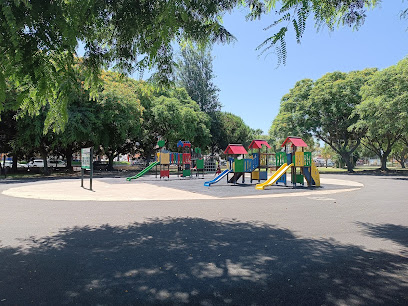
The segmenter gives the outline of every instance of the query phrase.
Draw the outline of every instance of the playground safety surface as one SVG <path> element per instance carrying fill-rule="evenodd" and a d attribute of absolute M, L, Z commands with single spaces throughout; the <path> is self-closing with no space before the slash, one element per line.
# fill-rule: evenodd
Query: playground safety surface
<path fill-rule="evenodd" d="M 203 178 L 184 178 L 172 177 L 168 179 L 159 179 L 152 175 L 127 182 L 124 177 L 110 178 L 98 178 L 93 180 L 93 191 L 88 190 L 89 180 L 84 181 L 85 188 L 80 188 L 80 179 L 61 179 L 52 181 L 27 183 L 22 185 L 4 190 L 2 194 L 14 197 L 49 200 L 86 201 L 157 201 L 180 200 L 200 200 L 241 199 L 246 198 L 250 199 L 265 198 L 314 196 L 318 197 L 337 193 L 354 191 L 364 187 L 362 183 L 354 181 L 322 176 L 321 181 L 322 187 L 309 188 L 299 185 L 295 188 L 289 186 L 277 185 L 271 186 L 262 191 L 255 189 L 256 180 L 251 184 L 248 177 L 245 184 L 230 185 L 225 182 L 220 182 L 209 187 L 203 187 L 204 182 L 212 179 L 214 175 L 207 175 Z"/>

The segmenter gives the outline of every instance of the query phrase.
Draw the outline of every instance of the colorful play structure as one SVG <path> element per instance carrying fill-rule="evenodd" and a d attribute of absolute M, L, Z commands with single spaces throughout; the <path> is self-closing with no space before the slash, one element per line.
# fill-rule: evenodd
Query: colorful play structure
<path fill-rule="evenodd" d="M 291 136 L 286 138 L 281 147 L 284 148 L 284 152 L 272 153 L 268 153 L 267 150 L 271 148 L 269 144 L 263 140 L 253 140 L 249 146 L 249 150 L 253 152 L 249 154 L 241 144 L 230 144 L 223 153 L 227 155 L 229 167 L 213 180 L 205 182 L 204 186 L 210 186 L 217 183 L 226 177 L 228 183 L 237 184 L 238 180 L 242 177 L 242 183 L 245 183 L 245 173 L 250 173 L 251 177 L 251 182 L 258 179 L 258 183 L 256 189 L 262 190 L 266 187 L 274 184 L 281 183 L 287 186 L 287 173 L 290 168 L 291 172 L 291 182 L 294 187 L 298 184 L 304 185 L 305 178 L 308 186 L 320 186 L 320 178 L 319 173 L 313 161 L 311 152 L 304 152 L 304 148 L 308 145 L 299 137 L 295 137 Z M 277 171 L 267 180 L 268 168 Z M 274 166 L 270 163 L 274 158 L 276 162 Z M 263 147 L 267 151 L 262 152 Z M 261 180 L 266 182 L 260 183 Z"/>
<path fill-rule="evenodd" d="M 288 186 L 287 174 L 290 170 L 291 179 L 290 180 L 292 186 L 296 187 L 297 183 L 303 185 L 306 179 L 307 186 L 320 186 L 320 176 L 318 170 L 313 161 L 311 152 L 304 152 L 307 145 L 300 137 L 288 136 L 281 146 L 284 151 L 276 153 L 269 153 L 270 145 L 264 140 L 253 140 L 247 149 L 251 152 L 249 154 L 242 144 L 229 144 L 224 153 L 228 162 L 228 168 L 212 180 L 205 182 L 204 186 L 210 186 L 219 182 L 225 177 L 228 183 L 236 185 L 241 178 L 245 184 L 245 174 L 250 172 L 250 182 L 258 181 L 255 188 L 263 191 L 266 187 L 281 183 Z M 165 142 L 161 139 L 158 143 L 158 150 L 155 155 L 155 161 L 136 175 L 132 177 L 127 178 L 128 181 L 139 178 L 151 170 L 156 166 L 156 178 L 159 173 L 160 178 L 170 178 L 170 165 L 177 165 L 177 176 L 185 178 L 192 177 L 192 169 L 196 170 L 194 175 L 197 177 L 201 175 L 204 177 L 204 170 L 205 162 L 200 148 L 193 148 L 189 141 L 180 141 L 176 144 L 179 152 L 171 152 L 165 149 Z M 268 171 L 276 171 L 271 175 L 268 179 Z"/>
<path fill-rule="evenodd" d="M 197 147 L 193 149 L 191 143 L 188 141 L 178 141 L 177 146 L 179 152 L 171 152 L 165 149 L 165 140 L 161 140 L 157 142 L 159 150 L 155 155 L 155 161 L 136 175 L 132 177 L 127 178 L 128 181 L 139 178 L 155 167 L 156 167 L 156 178 L 159 172 L 160 178 L 170 178 L 170 165 L 177 165 L 177 176 L 182 177 L 192 177 L 191 169 L 196 170 L 195 174 L 197 178 L 200 175 L 204 176 L 204 159 L 201 153 L 201 149 Z"/>

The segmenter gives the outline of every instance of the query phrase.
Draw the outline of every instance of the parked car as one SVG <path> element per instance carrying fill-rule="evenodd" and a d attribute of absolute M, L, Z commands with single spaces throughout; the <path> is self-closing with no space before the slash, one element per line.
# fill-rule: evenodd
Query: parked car
<path fill-rule="evenodd" d="M 107 170 L 109 163 L 108 161 L 93 161 L 93 169 L 96 170 Z"/>
<path fill-rule="evenodd" d="M 8 169 L 11 169 L 12 167 L 13 162 L 9 160 L 6 160 L 4 166 L 2 162 L 1 165 Z M 25 164 L 17 163 L 17 168 L 27 168 L 27 165 Z"/>
<path fill-rule="evenodd" d="M 29 167 L 33 167 L 31 168 L 38 167 L 44 167 L 44 161 L 41 159 L 34 159 L 27 163 L 28 168 Z"/>
<path fill-rule="evenodd" d="M 137 159 L 133 160 L 131 164 L 133 165 L 131 166 L 140 165 L 144 165 L 145 163 L 146 162 L 142 159 Z"/>
<path fill-rule="evenodd" d="M 66 167 L 67 165 L 65 161 L 61 160 L 50 159 L 49 161 L 48 159 L 48 166 L 51 167 L 56 167 L 54 168 L 61 167 Z"/>
<path fill-rule="evenodd" d="M 62 167 L 66 167 L 66 162 L 61 160 L 47 160 L 47 166 L 53 168 Z M 37 167 L 39 168 L 44 167 L 44 163 L 43 159 L 33 159 L 26 165 L 29 167 L 35 168 Z"/>

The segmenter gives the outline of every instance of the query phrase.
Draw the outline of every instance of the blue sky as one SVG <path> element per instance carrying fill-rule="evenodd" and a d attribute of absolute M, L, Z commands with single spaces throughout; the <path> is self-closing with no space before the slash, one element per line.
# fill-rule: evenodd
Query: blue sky
<path fill-rule="evenodd" d="M 329 72 L 338 71 L 346 72 L 371 67 L 382 69 L 395 64 L 408 54 L 408 19 L 401 20 L 399 16 L 401 10 L 408 7 L 408 1 L 396 0 L 383 1 L 381 6 L 368 12 L 366 22 L 358 31 L 354 31 L 350 28 L 340 28 L 331 33 L 326 29 L 316 32 L 313 19 L 308 20 L 306 32 L 299 46 L 293 37 L 288 37 L 287 42 L 288 53 L 286 66 L 277 66 L 277 59 L 275 54 L 271 54 L 266 58 L 254 49 L 266 38 L 274 33 L 274 28 L 266 32 L 262 29 L 274 21 L 274 15 L 268 16 L 259 21 L 253 22 L 245 22 L 245 9 L 237 9 L 232 14 L 224 15 L 224 26 L 237 38 L 237 42 L 227 45 L 216 45 L 213 49 L 213 66 L 216 77 L 214 82 L 221 89 L 219 96 L 224 110 L 240 116 L 251 128 L 259 128 L 267 133 L 274 118 L 278 112 L 281 98 L 301 79 L 308 78 L 315 80 Z"/>

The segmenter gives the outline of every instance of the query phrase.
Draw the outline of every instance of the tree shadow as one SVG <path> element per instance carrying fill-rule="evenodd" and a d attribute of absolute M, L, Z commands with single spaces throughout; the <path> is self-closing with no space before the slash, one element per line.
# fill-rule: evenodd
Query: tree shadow
<path fill-rule="evenodd" d="M 231 221 L 218 222 L 195 218 L 167 219 L 152 219 L 146 223 L 120 227 L 109 226 L 72 228 L 61 231 L 58 235 L 38 240 L 32 237 L 29 248 L 18 248 L 4 247 L 0 249 L 0 298 L 4 303 L 24 305 L 29 303 L 54 305 L 65 304 L 179 304 L 218 305 L 222 304 L 241 305 L 255 305 L 368 304 L 408 304 L 407 258 L 384 252 L 369 252 L 356 246 L 342 245 L 331 240 L 318 240 L 299 238 L 288 230 L 262 224 Z"/>
<path fill-rule="evenodd" d="M 358 225 L 364 228 L 364 232 L 368 235 L 377 238 L 381 238 L 391 240 L 403 246 L 408 248 L 408 227 L 400 225 L 390 224 L 380 224 L 380 225 L 368 223 L 357 222 Z"/>

